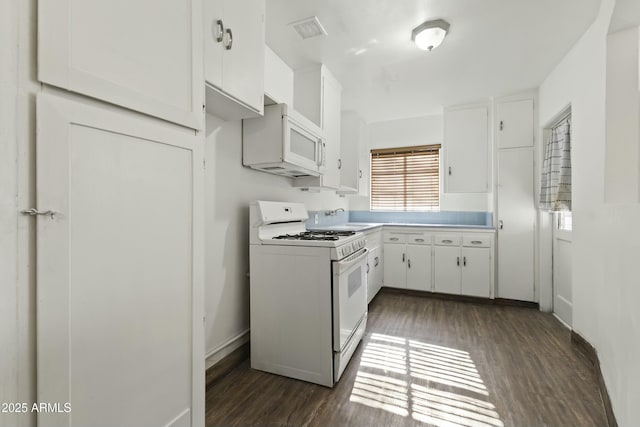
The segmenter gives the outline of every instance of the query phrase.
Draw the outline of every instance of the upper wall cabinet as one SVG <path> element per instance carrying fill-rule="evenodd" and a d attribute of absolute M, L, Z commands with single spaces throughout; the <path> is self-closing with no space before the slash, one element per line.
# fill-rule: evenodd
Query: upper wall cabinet
<path fill-rule="evenodd" d="M 202 6 L 201 0 L 138 0 L 134 2 L 114 2 L 99 0 L 47 0 L 38 2 L 38 79 L 43 82 L 196 129 L 203 129 Z"/>
<path fill-rule="evenodd" d="M 316 177 L 306 177 L 294 179 L 293 185 L 314 190 L 327 189 L 337 190 L 340 185 L 341 151 L 341 100 L 342 88 L 339 82 L 324 65 L 294 71 L 294 109 L 322 128 L 325 139 L 325 156 L 323 163 L 325 167 L 323 175 Z"/>
<path fill-rule="evenodd" d="M 349 194 L 358 194 L 362 177 L 362 170 L 360 167 L 360 157 L 361 151 L 364 147 L 363 141 L 365 126 L 364 121 L 353 111 L 343 111 L 341 121 L 341 138 L 340 187 L 337 193 L 346 195 Z"/>
<path fill-rule="evenodd" d="M 205 54 L 206 104 L 207 111 L 223 119 L 230 120 L 260 116 L 263 115 L 265 42 L 265 0 L 205 0 L 205 20 L 204 24 Z"/>
<path fill-rule="evenodd" d="M 532 147 L 534 143 L 534 130 L 533 126 L 534 110 L 534 105 L 532 99 L 499 102 L 496 107 L 497 117 L 497 145 L 498 149 L 509 148 L 528 147 Z"/>
<path fill-rule="evenodd" d="M 482 193 L 488 191 L 488 106 L 476 106 L 475 107 L 451 109 L 445 112 L 445 151 L 446 155 L 445 172 L 445 193 Z"/>
<path fill-rule="evenodd" d="M 265 45 L 264 83 L 265 105 L 285 103 L 293 108 L 294 101 L 294 75 L 293 71 L 275 52 Z"/>

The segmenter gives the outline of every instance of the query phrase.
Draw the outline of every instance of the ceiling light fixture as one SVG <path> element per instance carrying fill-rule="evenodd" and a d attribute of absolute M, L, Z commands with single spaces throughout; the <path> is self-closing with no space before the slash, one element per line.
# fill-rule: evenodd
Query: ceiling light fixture
<path fill-rule="evenodd" d="M 430 51 L 437 47 L 441 44 L 448 32 L 450 25 L 446 21 L 439 19 L 440 20 L 427 21 L 412 30 L 412 39 L 419 48 L 425 50 Z"/>

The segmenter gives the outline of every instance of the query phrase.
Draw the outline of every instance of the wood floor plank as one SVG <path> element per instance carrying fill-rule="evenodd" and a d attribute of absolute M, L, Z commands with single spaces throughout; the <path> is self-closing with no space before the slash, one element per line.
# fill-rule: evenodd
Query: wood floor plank
<path fill-rule="evenodd" d="M 589 360 L 572 346 L 570 332 L 551 315 L 528 308 L 470 303 L 383 292 L 370 305 L 367 332 L 339 383 L 332 389 L 250 369 L 248 359 L 207 391 L 206 426 L 464 426 L 483 427 L 520 426 L 605 426 L 607 421 L 600 397 L 597 380 Z"/>

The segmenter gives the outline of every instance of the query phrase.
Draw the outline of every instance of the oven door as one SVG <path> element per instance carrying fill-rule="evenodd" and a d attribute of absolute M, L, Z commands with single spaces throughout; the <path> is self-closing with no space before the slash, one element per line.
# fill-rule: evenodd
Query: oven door
<path fill-rule="evenodd" d="M 333 288 L 333 347 L 335 352 L 343 352 L 367 311 L 366 267 L 368 250 L 364 248 L 342 260 L 332 262 L 333 278 L 332 282 Z"/>

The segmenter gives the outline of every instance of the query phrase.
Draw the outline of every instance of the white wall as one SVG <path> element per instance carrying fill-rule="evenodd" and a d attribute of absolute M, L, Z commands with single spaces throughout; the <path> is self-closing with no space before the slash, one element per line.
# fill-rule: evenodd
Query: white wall
<path fill-rule="evenodd" d="M 603 0 L 597 20 L 540 86 L 539 123 L 544 126 L 569 103 L 572 107 L 573 219 L 573 328 L 597 348 L 603 373 L 619 425 L 628 426 L 640 424 L 640 356 L 640 310 L 636 307 L 640 297 L 640 286 L 638 286 L 640 250 L 640 206 L 636 204 L 608 204 L 604 203 L 605 159 L 605 124 L 606 36 L 615 0 Z"/>
<path fill-rule="evenodd" d="M 205 275 L 206 285 L 206 317 L 205 332 L 209 366 L 246 340 L 246 332 L 249 327 L 249 302 L 248 221 L 249 203 L 254 200 L 266 200 L 304 202 L 308 210 L 322 210 L 348 207 L 347 199 L 338 196 L 333 192 L 309 193 L 291 187 L 291 179 L 252 170 L 242 166 L 241 121 L 226 122 L 207 114 L 205 153 L 205 187 L 206 271 Z"/>
<path fill-rule="evenodd" d="M 0 300 L 0 402 L 25 402 L 30 404 L 36 400 L 35 331 L 35 251 L 34 230 L 30 225 L 35 220 L 18 214 L 19 210 L 35 205 L 35 94 L 41 89 L 36 80 L 36 28 L 35 24 L 36 0 L 5 0 L 0 7 Z M 0 413 L 0 426 L 30 426 L 36 424 L 36 414 L 12 414 Z"/>
<path fill-rule="evenodd" d="M 442 114 L 424 116 L 371 123 L 367 125 L 365 142 L 367 142 L 362 149 L 365 154 L 372 149 L 434 144 L 441 144 L 444 150 L 444 122 Z M 444 211 L 493 211 L 491 193 L 479 193 L 457 194 L 441 192 L 440 209 Z M 350 210 L 370 210 L 370 198 L 366 196 L 353 196 L 349 198 Z M 361 157 L 365 177 L 370 177 L 369 170 L 368 155 Z M 364 184 L 369 186 L 369 181 Z"/>

